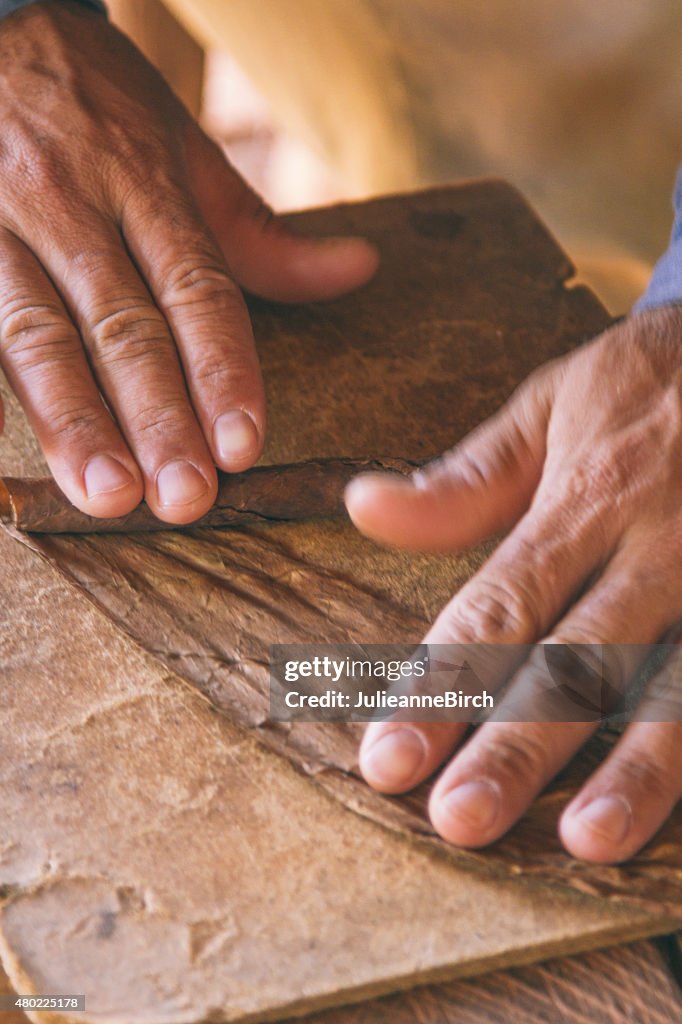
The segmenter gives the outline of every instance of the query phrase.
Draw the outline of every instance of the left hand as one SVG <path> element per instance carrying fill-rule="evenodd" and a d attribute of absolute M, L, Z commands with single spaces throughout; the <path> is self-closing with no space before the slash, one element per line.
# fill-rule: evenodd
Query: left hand
<path fill-rule="evenodd" d="M 379 254 L 366 241 L 350 238 L 323 239 L 297 235 L 270 213 L 181 104 L 159 73 L 108 19 L 81 4 L 59 0 L 41 0 L 0 18 L 0 364 L 34 431 L 57 484 L 75 506 L 89 515 L 108 518 L 129 514 L 143 498 L 159 520 L 179 524 L 195 521 L 214 504 L 218 486 L 216 468 L 239 473 L 257 461 L 265 439 L 265 397 L 256 347 L 240 287 L 272 300 L 297 302 L 329 299 L 365 282 L 376 269 Z"/>
<path fill-rule="evenodd" d="M 410 480 L 375 474 L 357 478 L 346 491 L 349 513 L 360 530 L 377 541 L 412 549 L 453 552 L 504 529 L 512 528 L 483 567 L 446 606 L 424 640 L 431 644 L 487 643 L 653 644 L 679 622 L 682 603 L 682 307 L 669 307 L 633 315 L 584 346 L 534 372 L 500 411 L 443 457 Z M 482 847 L 502 836 L 597 727 L 591 723 L 497 722 L 484 723 L 450 760 L 433 788 L 429 807 L 434 828 L 447 840 L 462 847 Z M 611 753 L 563 812 L 559 829 L 564 846 L 576 857 L 603 863 L 626 861 L 656 833 L 682 794 L 682 721 L 633 721 Z M 373 723 L 365 730 L 359 766 L 370 786 L 393 794 L 414 788 L 448 758 L 464 734 L 462 723 Z"/>

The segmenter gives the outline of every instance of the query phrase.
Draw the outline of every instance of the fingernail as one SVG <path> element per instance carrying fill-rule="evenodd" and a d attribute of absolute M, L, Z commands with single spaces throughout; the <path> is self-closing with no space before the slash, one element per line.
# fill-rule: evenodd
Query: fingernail
<path fill-rule="evenodd" d="M 441 804 L 447 813 L 467 825 L 483 831 L 488 831 L 494 824 L 498 816 L 500 805 L 500 796 L 498 787 L 494 784 L 485 780 L 475 780 L 460 784 L 446 794 L 441 800 Z"/>
<path fill-rule="evenodd" d="M 239 464 L 256 457 L 259 447 L 259 436 L 254 422 L 249 415 L 239 410 L 235 410 L 219 415 L 214 424 L 214 446 L 221 463 L 232 464 Z"/>
<path fill-rule="evenodd" d="M 425 746 L 418 733 L 409 728 L 401 728 L 389 732 L 374 743 L 362 757 L 362 772 L 372 783 L 389 788 L 408 787 L 416 775 L 425 758 Z"/>
<path fill-rule="evenodd" d="M 577 821 L 601 837 L 613 843 L 619 844 L 623 842 L 630 829 L 632 817 L 631 809 L 626 800 L 619 796 L 599 796 L 580 811 L 576 816 Z"/>
<path fill-rule="evenodd" d="M 166 507 L 187 505 L 204 496 L 208 490 L 208 483 L 196 467 L 187 461 L 177 460 L 165 464 L 157 474 L 156 483 L 159 504 Z"/>
<path fill-rule="evenodd" d="M 83 473 L 83 481 L 88 498 L 92 498 L 100 495 L 110 493 L 125 488 L 135 481 L 133 476 L 118 460 L 107 454 L 98 454 L 91 458 L 85 466 Z"/>

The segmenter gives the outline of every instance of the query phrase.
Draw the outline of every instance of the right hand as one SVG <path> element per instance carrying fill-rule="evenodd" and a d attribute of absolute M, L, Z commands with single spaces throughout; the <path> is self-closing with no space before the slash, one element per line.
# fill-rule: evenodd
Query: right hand
<path fill-rule="evenodd" d="M 172 523 L 188 523 L 208 511 L 216 496 L 216 468 L 239 472 L 256 462 L 264 443 L 265 415 L 262 381 L 247 313 L 238 285 L 276 301 L 306 301 L 330 298 L 365 282 L 376 269 L 377 252 L 360 238 L 308 239 L 292 234 L 262 205 L 137 49 L 102 16 L 68 0 L 34 3 L 0 22 L 0 362 L 35 431 L 55 479 L 72 503 L 87 514 L 109 517 L 128 513 L 144 497 L 157 517 Z"/>

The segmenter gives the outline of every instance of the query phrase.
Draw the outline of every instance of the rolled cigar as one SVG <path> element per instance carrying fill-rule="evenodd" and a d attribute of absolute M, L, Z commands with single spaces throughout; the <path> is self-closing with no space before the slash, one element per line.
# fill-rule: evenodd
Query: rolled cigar
<path fill-rule="evenodd" d="M 143 532 L 202 527 L 221 527 L 256 521 L 284 521 L 343 515 L 343 489 L 356 474 L 371 471 L 393 471 L 406 476 L 422 463 L 396 458 L 357 459 L 335 458 L 253 468 L 240 474 L 220 474 L 217 501 L 207 514 L 190 524 L 169 524 L 158 519 L 144 502 L 126 516 L 108 519 L 91 517 L 72 506 L 52 478 L 0 478 L 0 521 L 24 532 L 41 533 L 78 533 Z"/>

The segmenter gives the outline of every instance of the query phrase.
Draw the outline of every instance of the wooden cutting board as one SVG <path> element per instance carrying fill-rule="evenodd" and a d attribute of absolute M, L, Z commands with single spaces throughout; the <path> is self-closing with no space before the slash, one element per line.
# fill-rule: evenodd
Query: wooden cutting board
<path fill-rule="evenodd" d="M 0 646 L 7 669 L 2 693 L 3 737 L 0 758 L 5 825 L 0 864 L 5 900 L 0 917 L 0 945 L 14 988 L 46 991 L 66 977 L 89 996 L 85 1020 L 204 1020 L 271 1019 L 444 978 L 671 928 L 680 910 L 680 819 L 630 866 L 608 869 L 577 865 L 563 854 L 554 834 L 559 807 L 611 740 L 605 733 L 535 806 L 525 822 L 487 853 L 454 852 L 430 833 L 421 793 L 397 801 L 371 794 L 356 777 L 354 736 L 344 727 L 300 726 L 285 736 L 269 727 L 265 697 L 267 643 L 291 640 L 416 640 L 429 617 L 480 563 L 486 551 L 439 559 L 384 552 L 357 535 L 347 523 L 334 522 L 133 538 L 44 538 L 27 546 L 0 535 L 0 559 L 8 585 L 0 598 Z M 572 269 L 520 196 L 501 182 L 486 182 L 306 214 L 298 220 L 305 230 L 360 231 L 378 240 L 384 258 L 376 281 L 353 297 L 320 306 L 286 309 L 251 303 L 269 393 L 270 441 L 265 460 L 274 462 L 328 455 L 394 454 L 419 458 L 439 453 L 495 408 L 533 367 L 606 327 L 607 315 L 589 291 L 565 286 Z M 39 472 L 39 460 L 13 403 L 0 463 L 6 473 Z"/>

